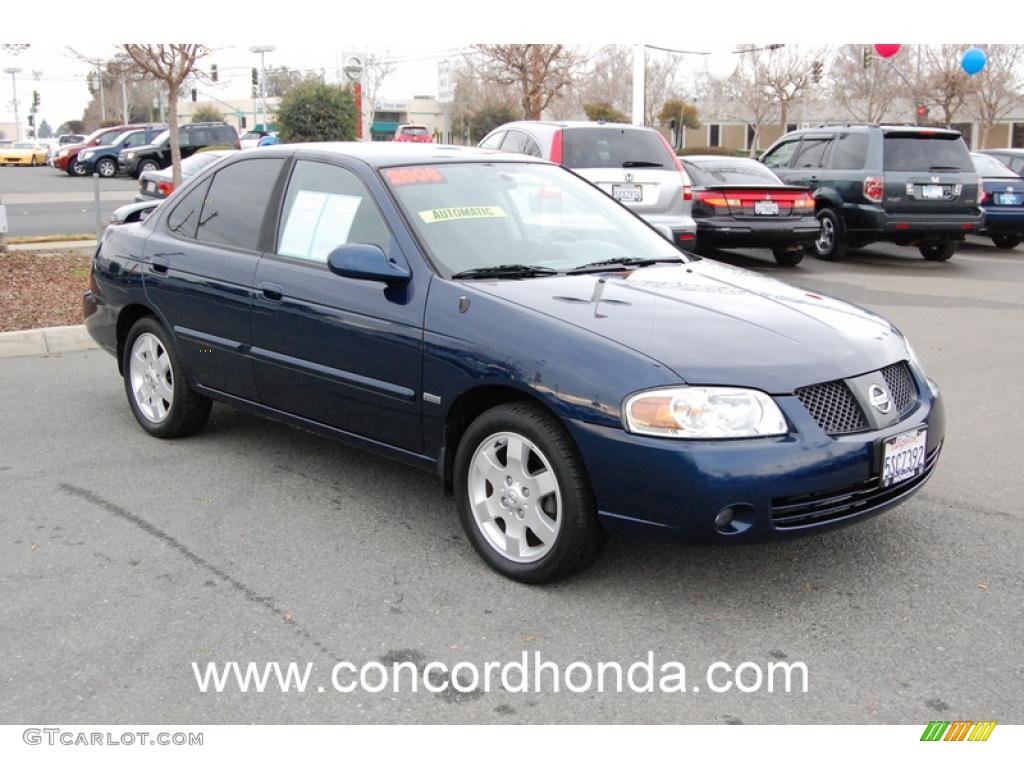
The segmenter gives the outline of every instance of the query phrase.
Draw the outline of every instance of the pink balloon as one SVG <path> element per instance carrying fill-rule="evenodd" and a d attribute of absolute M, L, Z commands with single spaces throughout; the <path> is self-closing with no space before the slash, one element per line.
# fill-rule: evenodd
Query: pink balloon
<path fill-rule="evenodd" d="M 889 58 L 895 55 L 901 48 L 901 44 L 875 44 L 874 47 L 879 56 L 883 58 Z"/>

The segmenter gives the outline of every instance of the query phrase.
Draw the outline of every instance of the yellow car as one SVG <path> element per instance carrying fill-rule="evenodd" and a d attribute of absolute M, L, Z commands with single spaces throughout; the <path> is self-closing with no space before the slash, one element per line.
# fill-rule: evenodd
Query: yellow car
<path fill-rule="evenodd" d="M 10 147 L 0 148 L 0 164 L 7 165 L 23 165 L 30 166 L 45 165 L 47 150 L 45 146 L 30 141 L 26 142 L 14 142 Z"/>

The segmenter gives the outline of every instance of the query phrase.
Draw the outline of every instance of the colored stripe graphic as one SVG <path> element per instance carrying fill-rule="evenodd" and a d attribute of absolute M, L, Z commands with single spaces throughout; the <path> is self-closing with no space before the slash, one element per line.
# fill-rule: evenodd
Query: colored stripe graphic
<path fill-rule="evenodd" d="M 945 736 L 944 741 L 963 741 L 967 736 L 970 730 L 973 725 L 973 721 L 954 721 L 951 725 Z"/>
<path fill-rule="evenodd" d="M 996 721 L 978 721 L 967 740 L 972 741 L 987 741 L 997 723 Z"/>
<path fill-rule="evenodd" d="M 920 741 L 940 741 L 943 735 L 950 724 L 949 721 L 930 721 L 921 737 Z"/>

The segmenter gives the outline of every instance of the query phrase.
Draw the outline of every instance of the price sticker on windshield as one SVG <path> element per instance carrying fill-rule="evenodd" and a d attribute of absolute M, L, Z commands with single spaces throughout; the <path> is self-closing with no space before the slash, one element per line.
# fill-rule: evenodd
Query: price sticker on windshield
<path fill-rule="evenodd" d="M 419 212 L 419 216 L 423 222 L 428 223 L 472 219 L 507 218 L 507 213 L 499 206 L 469 206 L 467 207 L 456 207 L 436 209 Z"/>
<path fill-rule="evenodd" d="M 447 183 L 445 177 L 435 167 L 409 167 L 407 168 L 398 168 L 386 169 L 383 173 L 388 182 L 394 187 L 418 184 L 426 184 Z"/>

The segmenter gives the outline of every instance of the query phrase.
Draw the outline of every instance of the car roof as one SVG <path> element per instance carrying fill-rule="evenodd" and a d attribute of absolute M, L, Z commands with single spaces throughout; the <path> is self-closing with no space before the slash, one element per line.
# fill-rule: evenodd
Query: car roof
<path fill-rule="evenodd" d="M 294 144 L 281 144 L 243 151 L 238 154 L 268 156 L 272 153 L 276 156 L 284 156 L 301 151 L 311 151 L 321 154 L 358 159 L 373 167 L 399 166 L 397 165 L 504 161 L 550 164 L 546 161 L 526 155 L 508 153 L 492 150 L 441 144 L 421 144 L 406 142 L 314 142 Z"/>
<path fill-rule="evenodd" d="M 680 161 L 685 162 L 692 162 L 695 164 L 718 162 L 754 163 L 764 168 L 756 159 L 726 155 L 719 155 L 709 154 L 707 155 L 687 155 L 679 157 Z"/>
<path fill-rule="evenodd" d="M 1020 148 L 991 148 L 987 149 L 983 149 L 977 150 L 977 153 L 989 155 L 998 153 L 1016 155 L 1024 155 L 1024 149 Z"/>
<path fill-rule="evenodd" d="M 559 121 L 549 120 L 519 120 L 504 124 L 493 130 L 504 129 L 516 126 L 544 126 L 560 128 L 585 128 L 634 129 L 648 131 L 654 131 L 655 129 L 645 126 L 624 123 L 604 121 L 566 120 Z"/>

